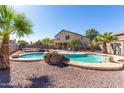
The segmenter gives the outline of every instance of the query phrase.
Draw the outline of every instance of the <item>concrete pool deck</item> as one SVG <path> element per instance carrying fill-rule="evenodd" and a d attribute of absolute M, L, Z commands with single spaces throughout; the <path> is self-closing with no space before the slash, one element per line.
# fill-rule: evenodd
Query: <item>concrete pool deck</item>
<path fill-rule="evenodd" d="M 119 70 L 123 69 L 123 64 L 119 63 L 105 62 L 107 63 L 92 63 L 78 62 L 71 61 L 66 64 L 76 66 L 78 67 L 90 69 L 101 70 Z M 66 63 L 66 62 L 65 61 L 65 63 Z"/>

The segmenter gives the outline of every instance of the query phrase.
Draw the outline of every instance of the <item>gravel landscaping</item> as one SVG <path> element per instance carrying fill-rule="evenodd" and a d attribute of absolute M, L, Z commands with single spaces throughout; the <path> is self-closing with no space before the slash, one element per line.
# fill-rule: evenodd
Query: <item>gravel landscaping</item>
<path fill-rule="evenodd" d="M 32 88 L 107 88 L 111 87 L 113 88 L 120 87 L 124 87 L 124 70 L 116 71 L 102 71 L 85 69 L 72 66 L 66 66 L 60 67 L 48 65 L 47 63 L 43 62 L 10 62 L 11 64 L 11 70 L 9 71 L 0 71 L 0 87 L 18 87 L 23 88 L 21 87 Z"/>

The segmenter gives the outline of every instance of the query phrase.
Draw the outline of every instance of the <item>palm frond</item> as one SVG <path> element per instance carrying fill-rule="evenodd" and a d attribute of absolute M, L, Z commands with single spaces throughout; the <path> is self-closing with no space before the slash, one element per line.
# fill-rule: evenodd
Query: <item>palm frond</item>
<path fill-rule="evenodd" d="M 111 33 L 106 32 L 104 33 L 99 35 L 93 40 L 99 43 L 103 42 L 107 42 L 108 43 L 112 41 L 117 40 L 117 37 Z"/>
<path fill-rule="evenodd" d="M 25 35 L 29 36 L 28 35 L 33 33 L 32 28 L 33 25 L 32 24 L 30 20 L 28 20 L 24 14 L 19 14 L 15 17 L 14 18 L 14 24 L 13 29 L 13 33 L 16 33 L 16 36 L 20 37 L 24 37 Z"/>
<path fill-rule="evenodd" d="M 9 21 L 13 20 L 13 19 L 15 12 L 13 11 L 15 11 L 12 7 L 5 5 L 0 5 L 0 15 L 1 19 L 4 19 L 4 21 Z"/>

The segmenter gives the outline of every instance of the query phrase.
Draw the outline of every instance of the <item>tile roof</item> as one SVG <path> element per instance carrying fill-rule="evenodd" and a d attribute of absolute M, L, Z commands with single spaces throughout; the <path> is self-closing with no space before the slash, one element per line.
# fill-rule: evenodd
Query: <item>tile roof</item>
<path fill-rule="evenodd" d="M 55 35 L 55 37 L 62 32 L 67 32 L 78 35 L 85 37 L 86 37 L 86 36 L 73 32 L 66 30 L 62 29 L 64 30 L 61 30 L 60 32 Z"/>
<path fill-rule="evenodd" d="M 119 32 L 113 34 L 118 36 L 119 35 L 124 35 L 124 31 Z"/>

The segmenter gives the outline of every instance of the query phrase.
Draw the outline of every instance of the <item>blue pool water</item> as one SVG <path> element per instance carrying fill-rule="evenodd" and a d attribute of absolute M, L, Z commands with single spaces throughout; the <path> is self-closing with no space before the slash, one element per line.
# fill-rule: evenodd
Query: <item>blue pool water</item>
<path fill-rule="evenodd" d="M 104 61 L 104 56 L 95 54 L 65 54 L 63 55 L 73 61 L 80 62 L 93 63 L 103 63 Z"/>
<path fill-rule="evenodd" d="M 43 58 L 44 54 L 45 53 L 32 53 L 30 54 L 22 54 L 21 53 L 20 58 Z"/>

